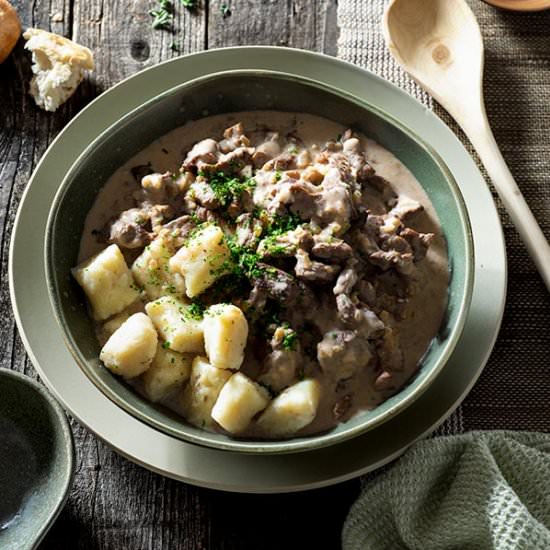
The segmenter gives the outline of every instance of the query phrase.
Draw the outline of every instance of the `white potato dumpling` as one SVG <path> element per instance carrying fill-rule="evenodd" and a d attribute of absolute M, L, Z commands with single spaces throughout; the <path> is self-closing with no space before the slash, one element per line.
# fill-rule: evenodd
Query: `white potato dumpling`
<path fill-rule="evenodd" d="M 146 313 L 150 318 L 168 347 L 173 350 L 184 353 L 204 353 L 204 345 L 202 319 L 197 318 L 187 304 L 177 299 L 170 296 L 164 296 L 154 301 L 148 303 L 145 307 Z"/>
<path fill-rule="evenodd" d="M 218 368 L 238 370 L 243 362 L 248 333 L 248 323 L 243 313 L 238 307 L 231 304 L 217 304 L 207 309 L 204 315 L 203 325 L 205 350 L 211 364 Z"/>
<path fill-rule="evenodd" d="M 139 286 L 143 288 L 149 299 L 153 300 L 165 295 L 182 296 L 185 292 L 185 283 L 181 274 L 173 272 L 170 268 L 169 264 L 169 260 L 172 256 L 172 252 L 170 248 L 161 237 L 157 237 L 147 246 L 134 262 L 131 269 L 134 277 Z"/>
<path fill-rule="evenodd" d="M 238 372 L 229 379 L 222 388 L 214 406 L 211 415 L 214 420 L 227 431 L 231 433 L 236 434 L 243 432 L 248 426 L 255 415 L 262 410 L 266 408 L 270 401 L 270 397 L 267 390 L 243 374 Z"/>
<path fill-rule="evenodd" d="M 140 293 L 134 282 L 132 275 L 118 246 L 114 244 L 109 246 L 96 255 L 72 269 L 72 274 L 85 292 L 91 304 L 94 320 L 104 320 L 122 311 L 139 297 Z"/>
<path fill-rule="evenodd" d="M 262 436 L 275 438 L 289 436 L 311 423 L 316 416 L 321 390 L 320 383 L 313 379 L 306 379 L 291 386 L 275 397 L 257 421 L 257 427 Z"/>
<path fill-rule="evenodd" d="M 213 284 L 215 280 L 226 272 L 224 266 L 230 257 L 230 252 L 225 240 L 223 231 L 217 225 L 208 225 L 199 230 L 189 240 L 169 261 L 170 268 L 179 273 L 184 277 L 187 296 L 191 298 L 197 296 Z"/>
<path fill-rule="evenodd" d="M 124 322 L 127 321 L 131 314 L 129 311 L 125 310 L 124 311 L 114 316 L 108 320 L 104 323 L 102 329 L 103 329 L 103 333 L 109 337 L 117 330 L 121 327 Z"/>
<path fill-rule="evenodd" d="M 135 313 L 144 311 L 144 305 L 141 300 L 137 300 L 121 312 L 111 317 L 102 324 L 100 331 L 100 338 L 108 339 L 129 317 Z"/>
<path fill-rule="evenodd" d="M 182 354 L 169 349 L 165 349 L 161 344 L 158 344 L 156 353 L 149 368 L 143 373 L 142 377 L 143 389 L 147 397 L 153 402 L 157 402 L 173 392 L 180 387 L 189 379 L 193 357 L 188 354 Z"/>
<path fill-rule="evenodd" d="M 158 336 L 151 320 L 143 313 L 135 313 L 114 332 L 103 347 L 100 354 L 100 359 L 109 370 L 115 374 L 128 378 L 133 378 L 140 375 L 149 368 L 156 353 Z"/>
<path fill-rule="evenodd" d="M 230 371 L 217 368 L 211 365 L 205 357 L 197 356 L 193 361 L 191 371 L 190 380 L 183 393 L 182 410 L 183 414 L 187 421 L 196 426 L 202 428 L 214 428 L 214 423 L 211 414 L 213 408 L 224 385 L 232 375 Z"/>

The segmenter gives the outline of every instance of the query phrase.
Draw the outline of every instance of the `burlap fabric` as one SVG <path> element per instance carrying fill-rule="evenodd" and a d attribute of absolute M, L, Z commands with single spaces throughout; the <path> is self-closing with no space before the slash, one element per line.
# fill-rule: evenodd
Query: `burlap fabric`
<path fill-rule="evenodd" d="M 478 18 L 485 43 L 485 95 L 488 114 L 496 139 L 515 178 L 548 238 L 550 238 L 550 13 L 522 14 L 500 11 L 477 0 L 469 1 Z M 508 218 L 495 195 L 504 228 L 509 266 L 509 283 L 506 309 L 501 331 L 492 355 L 481 377 L 462 405 L 439 430 L 439 434 L 453 434 L 475 429 L 529 430 L 550 432 L 550 297 Z M 468 150 L 473 153 L 472 148 L 457 126 L 442 108 L 399 69 L 385 46 L 379 25 L 386 0 L 338 0 L 338 20 L 340 31 L 338 54 L 343 59 L 369 69 L 399 86 L 433 110 L 460 136 Z"/>

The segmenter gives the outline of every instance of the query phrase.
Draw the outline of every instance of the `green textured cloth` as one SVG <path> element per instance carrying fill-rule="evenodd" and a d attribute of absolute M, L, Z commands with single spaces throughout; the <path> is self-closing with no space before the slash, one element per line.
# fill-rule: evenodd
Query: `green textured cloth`
<path fill-rule="evenodd" d="M 343 533 L 343 550 L 399 550 L 403 549 L 426 550 L 482 550 L 486 549 L 507 550 L 550 550 L 550 435 L 540 433 L 495 431 L 491 432 L 472 432 L 457 436 L 440 437 L 415 443 L 393 466 L 366 483 L 363 492 L 351 509 L 345 523 Z"/>

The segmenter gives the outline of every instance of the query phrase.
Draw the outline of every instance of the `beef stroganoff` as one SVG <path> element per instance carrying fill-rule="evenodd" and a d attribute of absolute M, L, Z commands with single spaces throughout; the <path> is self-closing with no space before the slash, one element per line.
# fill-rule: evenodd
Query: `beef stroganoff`
<path fill-rule="evenodd" d="M 102 349 L 99 357 L 107 369 L 125 379 L 143 396 L 172 408 L 194 426 L 248 438 L 287 438 L 326 430 L 362 411 L 372 409 L 402 388 L 411 379 L 440 326 L 446 308 L 449 277 L 445 242 L 434 209 L 419 183 L 397 158 L 373 141 L 331 121 L 306 114 L 271 112 L 243 112 L 209 117 L 188 123 L 157 140 L 115 172 L 100 192 L 86 220 L 75 277 L 85 291 Z"/>

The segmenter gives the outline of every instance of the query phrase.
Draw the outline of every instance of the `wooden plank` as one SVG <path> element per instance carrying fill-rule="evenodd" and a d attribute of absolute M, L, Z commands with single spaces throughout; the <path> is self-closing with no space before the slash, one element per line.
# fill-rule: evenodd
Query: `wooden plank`
<path fill-rule="evenodd" d="M 209 5 L 207 36 L 207 44 L 209 48 L 244 45 L 271 45 L 295 47 L 336 55 L 338 31 L 336 21 L 336 0 L 293 0 L 289 1 L 277 0 L 210 0 Z"/>
<path fill-rule="evenodd" d="M 7 264 L 10 238 L 17 207 L 24 188 L 37 162 L 49 143 L 74 114 L 70 106 L 62 108 L 54 117 L 38 109 L 26 91 L 31 77 L 30 54 L 23 49 L 23 40 L 20 41 L 9 59 L 0 66 L 0 110 L 2 117 L 0 128 L 0 228 L 2 236 L 0 246 L 0 366 L 17 370 L 36 377 L 16 333 L 9 297 Z M 39 0 L 32 3 L 20 0 L 14 3 L 22 22 L 23 28 L 35 26 L 63 34 L 68 34 L 70 27 L 70 6 L 68 0 Z"/>
<path fill-rule="evenodd" d="M 0 131 L 0 226 L 2 233 L 0 248 L 0 366 L 18 370 L 36 377 L 16 332 L 9 302 L 7 279 L 8 246 L 17 205 L 30 174 L 47 146 L 65 124 L 86 104 L 104 90 L 127 76 L 166 59 L 205 48 L 239 44 L 268 44 L 293 46 L 336 54 L 336 0 L 254 1 L 226 2 L 233 13 L 223 17 L 220 0 L 204 1 L 194 14 L 176 4 L 173 28 L 169 31 L 152 30 L 148 12 L 155 3 L 147 0 L 122 1 L 88 0 L 19 0 L 14 2 L 25 26 L 37 26 L 72 38 L 94 50 L 97 68 L 93 76 L 82 85 L 70 101 L 53 115 L 37 109 L 25 90 L 31 75 L 29 55 L 20 43 L 9 61 L 0 66 L 0 80 L 9 84 L 0 86 L 0 105 L 4 116 Z M 333 488 L 304 494 L 272 496 L 227 494 L 192 487 L 152 473 L 122 458 L 76 422 L 71 421 L 77 450 L 77 466 L 74 485 L 68 503 L 41 548 L 138 548 L 229 549 L 337 546 L 343 517 L 359 489 L 356 481 Z M 315 531 L 304 529 L 306 524 L 316 524 Z M 291 544 L 287 535 L 293 531 L 297 533 Z M 249 521 L 234 521 L 236 517 L 249 516 Z M 284 518 L 285 530 L 275 527 Z"/>

